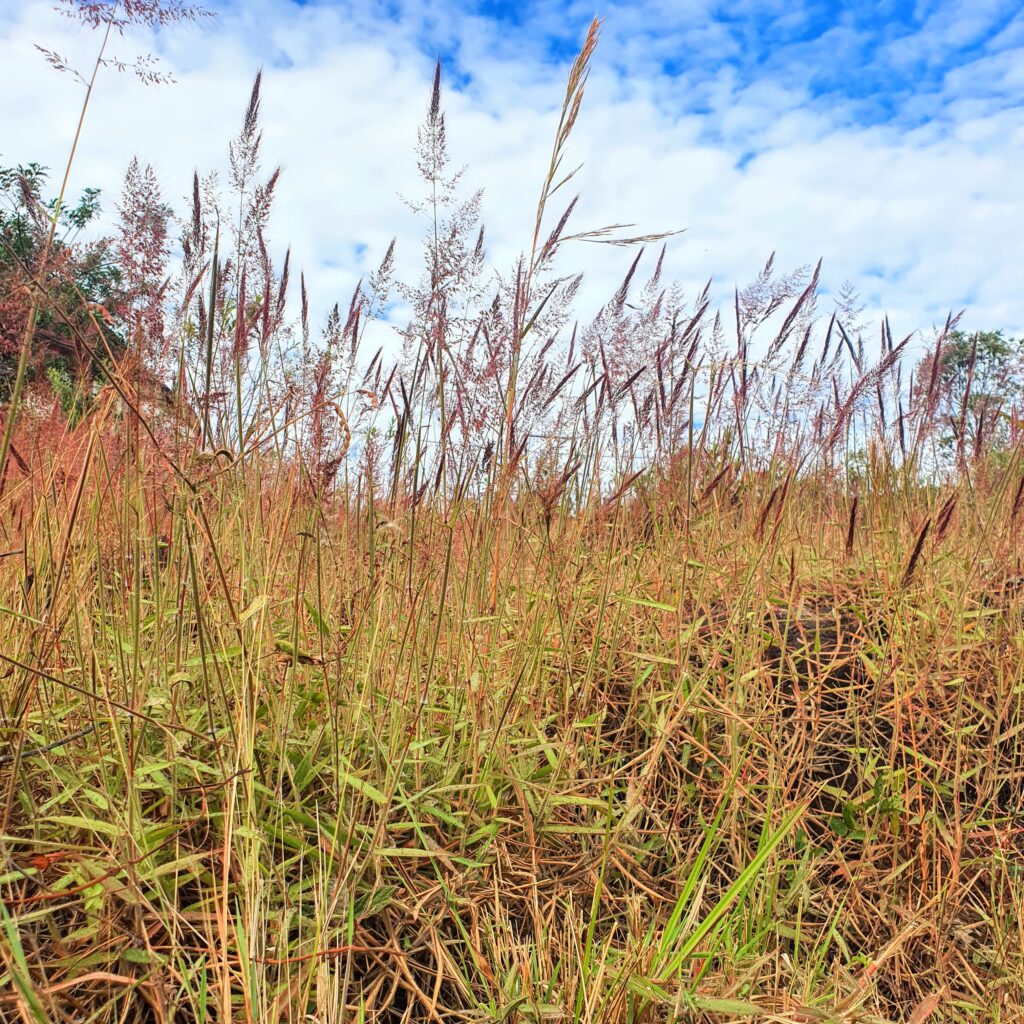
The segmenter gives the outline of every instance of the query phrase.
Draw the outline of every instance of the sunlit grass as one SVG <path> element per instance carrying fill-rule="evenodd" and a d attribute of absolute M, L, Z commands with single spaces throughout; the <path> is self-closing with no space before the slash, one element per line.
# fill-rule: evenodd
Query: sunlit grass
<path fill-rule="evenodd" d="M 769 538 L 758 540 L 758 521 L 771 481 L 693 506 L 684 527 L 662 518 L 645 479 L 613 506 L 547 516 L 542 502 L 520 493 L 499 522 L 475 499 L 415 509 L 386 521 L 338 502 L 316 510 L 286 475 L 236 467 L 177 497 L 166 534 L 94 456 L 84 488 L 40 490 L 23 513 L 24 553 L 2 562 L 4 694 L 25 706 L 5 764 L 3 1012 L 57 1020 L 74 996 L 104 1020 L 143 1010 L 169 1019 L 439 1018 L 637 1020 L 661 1016 L 890 1020 L 939 992 L 943 1019 L 978 1019 L 1020 999 L 1016 802 L 1021 724 L 1020 616 L 1015 597 L 1000 592 L 1008 498 L 993 486 L 921 556 L 913 581 L 903 584 L 918 522 L 943 495 L 864 482 L 860 500 L 871 516 L 847 555 L 847 500 L 826 497 L 814 479 L 796 483 Z M 501 550 L 496 602 L 490 603 L 493 557 Z M 78 494 L 76 543 L 62 560 Z"/>

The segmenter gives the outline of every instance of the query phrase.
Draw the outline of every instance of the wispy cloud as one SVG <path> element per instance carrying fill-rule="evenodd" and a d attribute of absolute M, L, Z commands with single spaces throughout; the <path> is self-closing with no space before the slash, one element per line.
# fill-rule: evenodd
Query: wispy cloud
<path fill-rule="evenodd" d="M 873 314 L 888 311 L 899 334 L 940 321 L 950 307 L 968 306 L 967 323 L 1024 332 L 1019 268 L 1024 259 L 1024 195 L 1016 184 L 1024 157 L 1024 14 L 1016 0 L 929 0 L 850 4 L 764 0 L 650 0 L 607 4 L 604 36 L 574 150 L 586 164 L 578 222 L 636 221 L 645 229 L 688 228 L 671 246 L 667 267 L 692 289 L 714 274 L 725 290 L 752 277 L 772 249 L 790 267 L 824 257 L 826 287 L 853 279 Z M 291 242 L 313 285 L 316 308 L 344 299 L 395 235 L 406 267 L 416 267 L 420 226 L 396 196 L 417 192 L 412 148 L 436 54 L 446 61 L 450 135 L 455 158 L 468 163 L 467 187 L 486 186 L 484 213 L 494 261 L 504 269 L 524 244 L 569 60 L 592 11 L 578 0 L 542 0 L 528 5 L 401 0 L 296 4 L 282 0 L 238 0 L 220 5 L 217 22 L 123 45 L 156 50 L 179 80 L 174 88 L 150 89 L 110 77 L 102 81 L 73 184 L 102 186 L 110 200 L 133 153 L 156 165 L 169 199 L 185 195 L 193 171 L 222 165 L 226 141 L 236 130 L 255 68 L 264 64 L 265 155 L 285 165 L 272 234 L 278 243 Z M 0 161 L 60 163 L 73 129 L 76 90 L 43 66 L 31 43 L 40 42 L 85 58 L 95 40 L 51 12 L 48 3 L 32 1 L 0 8 L 0 86 L 8 97 Z M 622 275 L 624 255 L 590 248 L 577 254 L 590 270 L 582 306 L 593 308 Z"/>

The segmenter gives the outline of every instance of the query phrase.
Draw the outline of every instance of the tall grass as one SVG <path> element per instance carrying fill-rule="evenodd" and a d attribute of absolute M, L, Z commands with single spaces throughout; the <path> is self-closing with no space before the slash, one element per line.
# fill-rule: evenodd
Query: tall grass
<path fill-rule="evenodd" d="M 1022 1012 L 1021 746 L 1024 727 L 1018 534 L 1022 472 L 1018 447 L 943 458 L 937 374 L 910 388 L 887 324 L 874 363 L 844 315 L 817 317 L 818 269 L 780 276 L 771 264 L 716 318 L 707 291 L 688 300 L 653 276 L 637 294 L 636 263 L 595 323 L 578 330 L 570 322 L 577 281 L 553 262 L 573 236 L 550 211 L 598 34 L 595 25 L 573 70 L 527 256 L 490 291 L 474 205 L 448 188 L 439 76 L 419 144 L 429 192 L 426 279 L 408 291 L 414 313 L 399 361 L 362 353 L 367 320 L 383 314 L 392 254 L 313 343 L 303 282 L 297 323 L 287 316 L 288 260 L 275 269 L 265 234 L 276 174 L 259 179 L 259 79 L 232 154 L 235 218 L 197 178 L 177 302 L 160 337 L 136 317 L 136 344 L 122 361 L 94 360 L 103 381 L 81 423 L 7 412 L 23 465 L 8 470 L 0 508 L 0 897 L 0 1020 L 297 1021 L 1015 1020 Z M 170 398 L 143 393 L 141 362 L 178 381 Z"/>

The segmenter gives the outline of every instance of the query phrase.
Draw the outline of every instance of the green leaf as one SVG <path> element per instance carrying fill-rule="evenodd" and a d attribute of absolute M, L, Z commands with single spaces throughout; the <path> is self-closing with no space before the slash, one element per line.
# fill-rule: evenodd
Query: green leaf
<path fill-rule="evenodd" d="M 50 815 L 45 820 L 84 831 L 100 833 L 112 837 L 122 837 L 126 832 L 123 827 L 102 820 L 92 819 L 71 815 Z"/>
<path fill-rule="evenodd" d="M 304 603 L 307 610 L 314 623 L 323 637 L 328 638 L 331 636 L 331 632 L 315 605 L 308 596 L 303 596 Z"/>
<path fill-rule="evenodd" d="M 232 660 L 238 657 L 243 653 L 243 649 L 241 645 L 234 645 L 215 652 L 207 653 L 205 657 L 202 655 L 196 655 L 182 662 L 182 666 L 189 667 L 201 666 L 204 662 L 216 661 L 223 662 Z"/>
<path fill-rule="evenodd" d="M 269 596 L 265 594 L 261 594 L 252 599 L 239 614 L 239 622 L 243 623 L 257 614 L 267 606 L 270 602 Z"/>
<path fill-rule="evenodd" d="M 702 941 L 725 916 L 731 907 L 746 891 L 755 880 L 773 853 L 789 834 L 792 828 L 803 812 L 803 807 L 799 807 L 784 817 L 778 829 L 765 840 L 756 854 L 712 909 L 677 948 L 663 968 L 658 973 L 660 977 L 672 978 L 692 956 Z"/>
<path fill-rule="evenodd" d="M 678 612 L 678 605 L 656 601 L 652 599 L 636 597 L 622 593 L 612 595 L 613 599 L 617 600 L 623 603 L 655 609 L 668 612 Z"/>
<path fill-rule="evenodd" d="M 13 959 L 10 969 L 15 985 L 30 1008 L 33 1016 L 39 1024 L 47 1024 L 49 1019 L 39 1000 L 32 982 L 27 961 L 21 941 L 19 931 L 4 903 L 0 901 L 0 913 Z"/>
<path fill-rule="evenodd" d="M 349 786 L 379 806 L 383 806 L 387 804 L 387 799 L 383 792 L 378 789 L 368 782 L 349 772 L 342 770 L 339 777 Z"/>
<path fill-rule="evenodd" d="M 280 652 L 297 661 L 302 664 L 323 664 L 322 660 L 317 656 L 309 654 L 301 650 L 296 648 L 294 644 L 287 640 L 283 639 L 275 639 L 275 648 Z"/>

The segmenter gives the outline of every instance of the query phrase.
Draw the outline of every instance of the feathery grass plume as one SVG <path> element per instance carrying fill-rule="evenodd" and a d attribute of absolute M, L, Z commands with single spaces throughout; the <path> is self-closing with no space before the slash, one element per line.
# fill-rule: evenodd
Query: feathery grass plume
<path fill-rule="evenodd" d="M 130 28 L 147 28 L 153 30 L 166 27 L 174 23 L 193 22 L 212 16 L 211 12 L 197 5 L 179 0 L 57 0 L 55 10 L 91 29 L 104 33 L 104 45 L 112 32 L 122 37 Z M 141 54 L 130 60 L 105 54 L 107 48 L 103 45 L 97 65 L 122 73 L 129 71 L 147 85 L 169 84 L 175 80 L 171 74 L 161 70 L 157 58 L 151 54 Z M 36 43 L 35 48 L 39 51 L 50 66 L 59 71 L 70 74 L 84 86 L 90 88 L 90 80 L 86 75 L 71 65 L 62 55 Z"/>
<path fill-rule="evenodd" d="M 1011 526 L 1015 523 L 1017 518 L 1024 503 L 1024 475 L 1021 479 L 1015 492 L 1011 506 L 1010 519 Z"/>
<path fill-rule="evenodd" d="M 165 329 L 165 292 L 168 281 L 167 266 L 170 253 L 169 226 L 173 214 L 170 207 L 163 201 L 155 173 L 151 165 L 144 166 L 134 157 L 126 172 L 122 196 L 118 207 L 119 221 L 115 255 L 124 290 L 119 314 L 124 318 L 140 364 L 152 372 L 161 373 L 169 351 Z"/>
<path fill-rule="evenodd" d="M 858 506 L 859 504 L 859 496 L 855 494 L 851 501 L 845 545 L 845 552 L 848 558 L 853 553 L 856 535 Z"/>
<path fill-rule="evenodd" d="M 902 578 L 902 585 L 905 589 L 911 583 L 920 558 L 922 554 L 925 541 L 931 525 L 931 519 L 929 516 L 924 522 L 917 534 L 915 543 Z"/>
<path fill-rule="evenodd" d="M 937 546 L 944 540 L 949 530 L 951 522 L 959 500 L 959 494 L 953 494 L 943 504 L 936 519 L 936 528 L 934 538 L 934 545 Z"/>
<path fill-rule="evenodd" d="M 213 395 L 215 344 L 218 297 L 218 276 L 220 272 L 219 243 L 220 235 L 219 224 L 214 239 L 210 271 L 209 299 L 206 317 L 205 346 L 205 380 L 202 395 L 203 427 L 201 446 L 204 450 L 211 446 L 213 435 L 213 426 L 211 418 L 211 406 Z"/>

